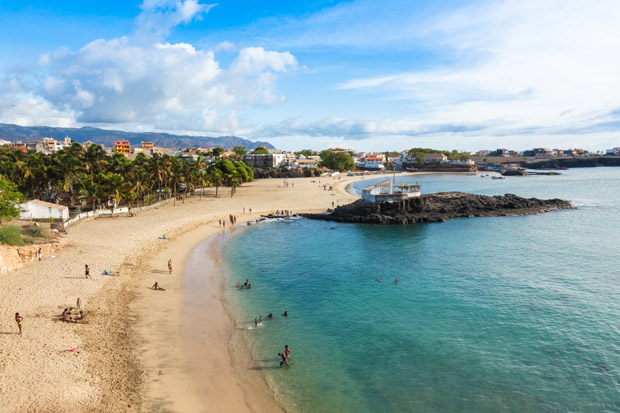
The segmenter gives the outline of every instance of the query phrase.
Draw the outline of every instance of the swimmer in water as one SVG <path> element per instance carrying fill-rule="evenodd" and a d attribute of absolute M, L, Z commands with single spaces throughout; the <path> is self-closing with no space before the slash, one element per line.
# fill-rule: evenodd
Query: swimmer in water
<path fill-rule="evenodd" d="M 259 322 L 262 322 L 262 315 L 260 315 L 259 318 Z"/>
<path fill-rule="evenodd" d="M 289 316 L 287 315 L 289 315 L 287 311 L 285 311 L 282 315 L 282 316 L 287 317 Z"/>
<path fill-rule="evenodd" d="M 256 318 L 255 321 L 255 326 L 258 326 L 258 322 Z"/>
<path fill-rule="evenodd" d="M 280 367 L 282 367 L 284 365 L 289 366 L 288 359 L 286 355 L 287 354 L 282 353 L 278 353 L 278 357 L 279 356 L 283 359 L 280 362 Z"/>
<path fill-rule="evenodd" d="M 288 345 L 283 346 L 285 347 L 285 354 L 287 358 L 288 359 L 290 355 L 290 351 L 291 352 L 289 347 L 288 346 Z"/>
<path fill-rule="evenodd" d="M 273 316 L 272 313 L 269 313 L 267 317 L 270 319 L 272 319 Z"/>
<path fill-rule="evenodd" d="M 397 279 L 395 279 L 395 284 L 398 284 L 399 280 Z"/>

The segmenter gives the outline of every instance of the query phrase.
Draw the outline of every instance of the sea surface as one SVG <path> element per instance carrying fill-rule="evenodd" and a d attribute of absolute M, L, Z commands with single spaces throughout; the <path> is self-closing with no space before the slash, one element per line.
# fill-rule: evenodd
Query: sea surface
<path fill-rule="evenodd" d="M 490 195 L 512 193 L 527 197 L 570 199 L 577 209 L 530 216 L 456 219 L 442 223 L 390 226 L 347 224 L 306 220 L 270 222 L 252 226 L 232 238 L 223 249 L 224 270 L 230 287 L 225 294 L 228 307 L 251 346 L 257 369 L 264 371 L 271 387 L 287 409 L 298 412 L 484 412 L 507 411 L 530 412 L 620 412 L 620 167 L 564 170 L 560 176 L 508 177 L 504 180 L 461 175 L 435 175 L 396 177 L 399 181 L 422 184 L 422 192 L 461 191 Z M 280 368 L 278 354 L 286 344 L 291 348 L 290 367 Z M 350 190 L 355 192 L 379 180 L 366 179 L 355 183 Z M 241 292 L 234 284 L 249 279 L 253 288 Z M 263 322 L 256 328 L 253 320 L 263 315 Z"/>

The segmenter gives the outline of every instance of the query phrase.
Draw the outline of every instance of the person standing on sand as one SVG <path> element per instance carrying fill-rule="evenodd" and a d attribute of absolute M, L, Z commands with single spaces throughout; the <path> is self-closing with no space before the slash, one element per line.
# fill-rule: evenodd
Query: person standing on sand
<path fill-rule="evenodd" d="M 171 276 L 172 272 L 172 265 L 171 258 L 168 262 L 168 267 L 169 273 Z"/>
<path fill-rule="evenodd" d="M 79 297 L 77 299 L 76 305 L 78 309 L 81 309 L 81 301 Z"/>
<path fill-rule="evenodd" d="M 38 257 L 38 261 L 41 261 L 42 259 L 42 255 L 41 248 L 39 248 L 38 251 L 37 255 Z"/>
<path fill-rule="evenodd" d="M 19 336 L 22 336 L 22 327 L 23 317 L 18 314 L 20 313 L 16 312 L 15 316 L 15 320 L 18 326 L 19 330 Z"/>
<path fill-rule="evenodd" d="M 86 263 L 85 268 L 85 278 L 91 278 L 90 275 L 90 270 L 88 265 Z"/>

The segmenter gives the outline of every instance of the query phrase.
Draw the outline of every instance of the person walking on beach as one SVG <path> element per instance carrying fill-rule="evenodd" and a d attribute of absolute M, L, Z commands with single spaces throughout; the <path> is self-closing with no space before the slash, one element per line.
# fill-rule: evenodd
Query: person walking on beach
<path fill-rule="evenodd" d="M 41 261 L 42 259 L 42 255 L 41 248 L 39 248 L 38 251 L 37 255 L 38 257 L 38 261 Z"/>
<path fill-rule="evenodd" d="M 172 272 L 172 265 L 171 258 L 168 262 L 168 267 L 169 273 L 171 276 Z"/>
<path fill-rule="evenodd" d="M 15 316 L 15 320 L 18 326 L 19 330 L 19 336 L 22 336 L 22 327 L 23 317 L 18 314 L 20 313 L 16 312 Z"/>
<path fill-rule="evenodd" d="M 76 305 L 78 309 L 81 309 L 81 301 L 79 297 L 77 299 Z"/>
<path fill-rule="evenodd" d="M 86 263 L 85 268 L 85 278 L 91 278 L 90 275 L 90 270 L 88 265 Z"/>

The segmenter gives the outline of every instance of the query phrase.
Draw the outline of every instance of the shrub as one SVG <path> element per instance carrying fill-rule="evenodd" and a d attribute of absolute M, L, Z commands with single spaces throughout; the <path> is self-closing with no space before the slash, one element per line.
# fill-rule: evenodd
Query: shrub
<path fill-rule="evenodd" d="M 46 237 L 47 235 L 47 231 L 42 226 L 32 225 L 33 226 L 28 226 L 23 228 L 23 231 L 27 234 L 32 237 Z"/>
<path fill-rule="evenodd" d="M 5 226 L 0 228 L 0 242 L 1 244 L 21 246 L 25 245 L 22 237 L 20 228 L 13 226 Z"/>

